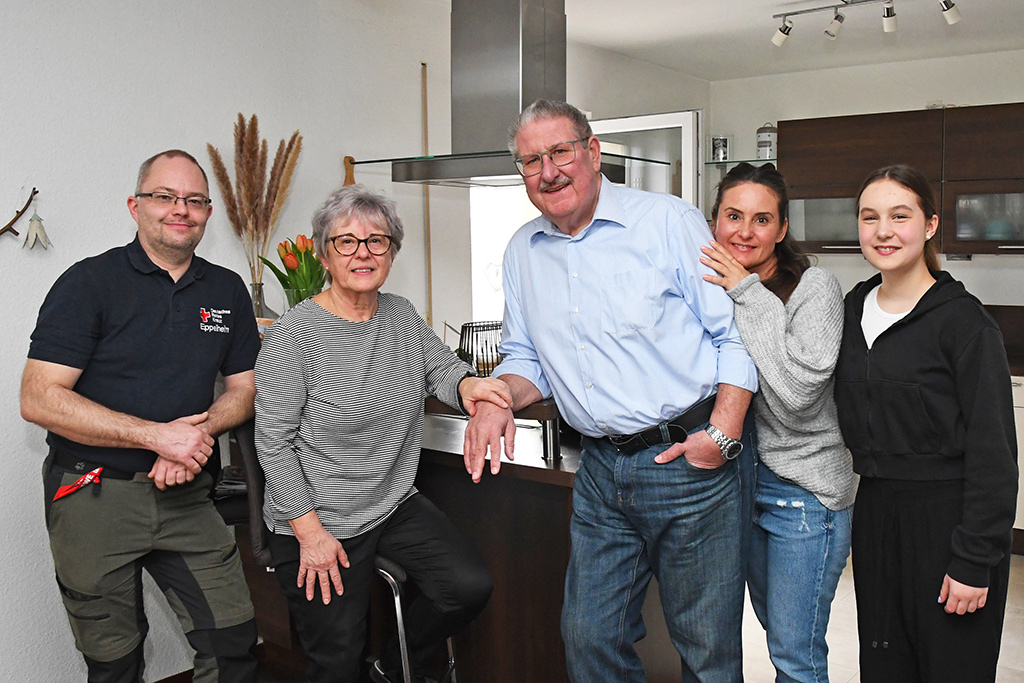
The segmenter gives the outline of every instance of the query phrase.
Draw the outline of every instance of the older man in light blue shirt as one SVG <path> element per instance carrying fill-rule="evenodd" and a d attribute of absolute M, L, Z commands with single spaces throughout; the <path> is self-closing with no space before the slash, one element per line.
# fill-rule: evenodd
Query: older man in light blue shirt
<path fill-rule="evenodd" d="M 701 213 L 676 197 L 616 187 L 600 174 L 600 146 L 584 116 L 570 105 L 539 100 L 525 110 L 510 129 L 510 146 L 532 202 L 543 214 L 515 233 L 504 255 L 505 316 L 500 351 L 505 359 L 493 372 L 511 386 L 515 409 L 552 395 L 563 417 L 582 434 L 583 459 L 575 481 L 571 529 L 572 549 L 566 581 L 562 626 L 570 678 L 578 683 L 644 680 L 643 666 L 633 646 L 645 633 L 641 611 L 650 577 L 657 576 L 669 634 L 681 656 L 684 682 L 729 683 L 742 681 L 740 625 L 743 603 L 741 489 L 736 458 L 742 450 L 744 417 L 758 379 L 733 321 L 731 301 L 722 289 L 703 282 L 708 270 L 699 263 L 700 249 L 711 237 Z M 504 435 L 508 455 L 514 429 L 511 411 L 488 406 L 478 410 L 467 429 L 466 466 L 478 482 L 490 447 L 492 474 L 500 469 L 500 437 Z"/>

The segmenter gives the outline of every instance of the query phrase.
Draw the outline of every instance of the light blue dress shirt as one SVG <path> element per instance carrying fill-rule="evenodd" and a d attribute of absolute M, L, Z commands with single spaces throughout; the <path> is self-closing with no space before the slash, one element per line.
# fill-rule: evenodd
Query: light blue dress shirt
<path fill-rule="evenodd" d="M 723 383 L 757 391 L 757 372 L 733 321 L 733 304 L 723 288 L 701 280 L 711 270 L 699 263 L 700 247 L 712 239 L 705 220 L 696 208 L 677 197 L 617 187 L 603 177 L 593 222 L 571 238 L 542 216 L 521 227 L 508 244 L 503 263 L 505 306 L 500 354 L 505 358 L 492 374 L 516 374 L 532 382 L 545 397 L 553 396 L 563 417 L 579 432 L 592 436 L 636 433 L 679 415 Z"/>

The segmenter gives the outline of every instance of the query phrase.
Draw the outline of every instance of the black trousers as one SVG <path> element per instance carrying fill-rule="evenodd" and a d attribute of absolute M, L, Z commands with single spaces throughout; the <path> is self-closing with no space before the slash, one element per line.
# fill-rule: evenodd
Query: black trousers
<path fill-rule="evenodd" d="M 990 571 L 987 604 L 972 614 L 947 614 L 937 601 L 951 556 L 951 536 L 962 517 L 963 481 L 921 482 L 866 478 L 861 479 L 854 510 L 852 548 L 860 646 L 860 674 L 862 683 L 966 683 L 982 683 L 995 680 L 1008 586 L 1010 555 Z"/>
<path fill-rule="evenodd" d="M 341 541 L 350 561 L 350 569 L 340 568 L 345 593 L 341 597 L 333 593 L 329 604 L 324 605 L 318 589 L 312 601 L 306 600 L 305 589 L 296 586 L 299 561 L 299 545 L 293 536 L 271 534 L 270 545 L 276 577 L 287 600 L 307 662 L 306 679 L 311 683 L 347 683 L 359 680 L 361 655 L 365 644 L 367 615 L 371 583 L 374 579 L 374 556 L 379 554 L 401 565 L 418 589 L 418 595 L 406 609 L 405 622 L 413 668 L 419 672 L 445 640 L 475 618 L 486 604 L 492 589 L 489 572 L 476 550 L 447 517 L 423 495 L 417 493 L 405 501 L 379 526 L 361 535 Z M 386 670 L 397 670 L 400 666 L 397 636 L 386 647 L 381 658 Z"/>

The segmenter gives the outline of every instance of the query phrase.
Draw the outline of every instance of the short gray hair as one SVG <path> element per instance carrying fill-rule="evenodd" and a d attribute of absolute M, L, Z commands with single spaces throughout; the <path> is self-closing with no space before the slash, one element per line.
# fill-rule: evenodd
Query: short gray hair
<path fill-rule="evenodd" d="M 508 148 L 514 158 L 519 156 L 516 140 L 516 136 L 528 124 L 538 120 L 558 118 L 566 118 L 572 126 L 577 139 L 588 139 L 593 136 L 592 129 L 584 113 L 574 106 L 562 101 L 550 101 L 543 99 L 538 99 L 524 109 L 509 127 L 507 140 Z"/>
<path fill-rule="evenodd" d="M 141 165 L 138 173 L 135 194 L 142 192 L 142 186 L 154 162 L 158 159 L 163 157 L 172 158 L 180 157 L 185 158 L 195 164 L 200 171 L 207 185 L 207 191 L 209 191 L 209 184 L 206 172 L 194 156 L 180 149 L 170 149 L 156 154 L 144 161 Z"/>
<path fill-rule="evenodd" d="M 404 226 L 398 215 L 396 202 L 373 192 L 361 184 L 342 187 L 334 191 L 314 213 L 312 219 L 313 234 L 312 239 L 315 251 L 322 258 L 327 254 L 329 234 L 333 225 L 340 220 L 347 224 L 354 216 L 370 222 L 386 231 L 391 239 L 392 255 L 398 255 L 404 236 Z"/>

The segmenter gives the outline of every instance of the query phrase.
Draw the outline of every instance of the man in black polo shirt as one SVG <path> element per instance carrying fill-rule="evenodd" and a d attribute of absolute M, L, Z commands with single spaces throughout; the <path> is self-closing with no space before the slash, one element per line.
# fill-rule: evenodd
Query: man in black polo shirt
<path fill-rule="evenodd" d="M 253 373 L 259 339 L 247 290 L 238 275 L 193 255 L 212 211 L 206 175 L 193 157 L 177 149 L 154 156 L 142 164 L 135 194 L 126 201 L 139 230 L 133 243 L 76 263 L 57 280 L 42 305 L 22 380 L 21 416 L 47 429 L 50 451 L 43 468 L 46 520 L 58 583 L 78 647 L 86 659 L 90 682 L 141 682 L 144 641 L 148 628 L 143 609 L 141 570 L 146 569 L 163 591 L 196 652 L 194 682 L 256 681 L 256 625 L 234 538 L 209 499 L 218 434 L 252 416 L 255 391 Z M 224 376 L 225 392 L 214 401 L 214 382 L 219 371 Z"/>

